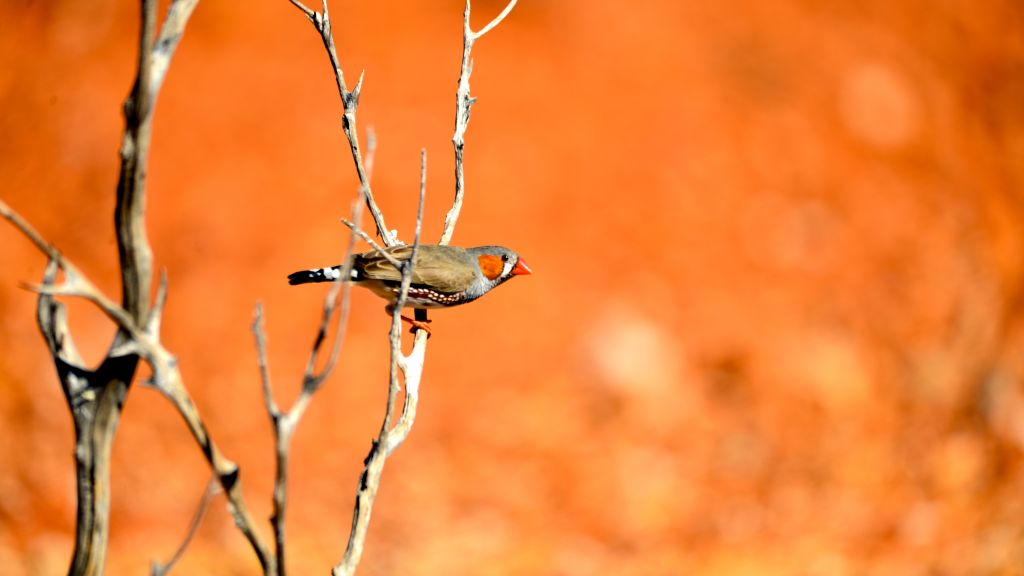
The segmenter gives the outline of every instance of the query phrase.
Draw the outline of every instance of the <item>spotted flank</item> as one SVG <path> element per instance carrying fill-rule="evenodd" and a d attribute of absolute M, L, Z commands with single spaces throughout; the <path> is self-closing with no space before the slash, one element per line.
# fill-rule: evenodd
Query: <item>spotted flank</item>
<path fill-rule="evenodd" d="M 288 280 L 290 285 L 321 282 L 330 282 L 339 278 L 341 274 L 341 266 L 330 267 L 300 271 L 293 273 L 288 276 Z"/>
<path fill-rule="evenodd" d="M 462 303 L 466 298 L 465 293 L 443 293 L 427 288 L 414 286 L 410 286 L 407 295 L 407 302 L 406 307 L 423 308 L 430 308 L 452 306 Z M 389 287 L 397 300 L 400 290 L 400 286 Z"/>

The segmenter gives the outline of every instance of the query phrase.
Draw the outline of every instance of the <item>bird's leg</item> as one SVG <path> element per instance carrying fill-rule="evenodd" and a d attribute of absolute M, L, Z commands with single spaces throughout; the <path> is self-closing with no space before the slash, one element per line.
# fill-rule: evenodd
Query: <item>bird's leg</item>
<path fill-rule="evenodd" d="M 432 334 L 428 325 L 431 321 L 427 316 L 427 309 L 416 308 L 414 311 L 413 327 L 410 332 L 414 334 L 417 327 L 424 329 L 429 337 Z"/>
<path fill-rule="evenodd" d="M 428 325 L 431 321 L 426 317 L 426 310 L 420 309 L 415 309 L 415 319 L 402 315 L 401 314 L 401 319 L 412 326 L 410 333 L 414 333 L 419 329 L 425 330 L 429 337 L 432 333 Z M 394 306 L 391 304 L 387 304 L 385 308 L 386 313 L 390 316 L 394 314 Z"/>

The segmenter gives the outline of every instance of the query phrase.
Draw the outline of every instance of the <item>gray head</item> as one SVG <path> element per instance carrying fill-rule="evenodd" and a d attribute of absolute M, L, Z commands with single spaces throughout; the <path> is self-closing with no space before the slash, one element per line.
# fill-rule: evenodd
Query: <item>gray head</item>
<path fill-rule="evenodd" d="M 467 249 L 467 253 L 472 256 L 478 266 L 477 274 L 478 280 L 468 292 L 467 296 L 475 298 L 480 296 L 514 276 L 532 274 L 531 270 L 515 251 L 499 246 L 483 246 Z"/>

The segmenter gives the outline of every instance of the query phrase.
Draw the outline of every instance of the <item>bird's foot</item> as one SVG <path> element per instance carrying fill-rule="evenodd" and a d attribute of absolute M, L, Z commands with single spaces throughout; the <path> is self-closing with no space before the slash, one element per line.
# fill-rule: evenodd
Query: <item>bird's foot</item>
<path fill-rule="evenodd" d="M 427 319 L 421 320 L 413 319 L 403 315 L 400 318 L 405 322 L 411 325 L 410 333 L 415 334 L 417 330 L 423 330 L 427 333 L 428 337 L 432 335 L 432 333 L 429 327 L 431 320 Z"/>
<path fill-rule="evenodd" d="M 402 321 L 411 325 L 410 333 L 415 334 L 417 330 L 424 330 L 429 338 L 432 334 L 432 333 L 428 325 L 431 321 L 426 316 L 426 310 L 416 309 L 415 312 L 415 319 L 402 315 L 400 316 Z M 394 307 L 389 303 L 385 308 L 385 312 L 390 316 L 394 314 Z"/>

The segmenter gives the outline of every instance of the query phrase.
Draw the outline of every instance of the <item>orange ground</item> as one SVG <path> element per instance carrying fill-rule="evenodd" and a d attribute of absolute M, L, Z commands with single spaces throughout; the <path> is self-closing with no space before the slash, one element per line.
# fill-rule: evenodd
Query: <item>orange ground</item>
<path fill-rule="evenodd" d="M 524 2 L 501 28 L 479 42 L 472 88 L 479 98 L 467 138 L 467 200 L 455 241 L 465 245 L 500 243 L 517 248 L 535 270 L 472 306 L 435 314 L 419 417 L 410 439 L 388 464 L 362 574 L 571 575 L 972 575 L 1024 573 L 1024 418 L 1024 16 L 1017 2 L 741 2 Z M 157 262 L 168 269 L 171 287 L 164 332 L 215 438 L 242 466 L 249 502 L 261 519 L 269 514 L 272 453 L 248 327 L 255 302 L 266 304 L 273 373 L 281 396 L 293 395 L 319 312 L 322 287 L 288 288 L 283 277 L 297 268 L 332 263 L 343 249 L 342 218 L 357 187 L 338 122 L 339 104 L 318 37 L 288 1 L 238 3 L 202 1 L 159 99 L 150 174 L 149 227 Z M 19 210 L 113 295 L 118 291 L 112 217 L 121 101 L 130 86 L 136 14 L 133 2 L 0 3 L 0 196 Z M 453 185 L 450 142 L 460 41 L 460 1 L 334 2 L 336 35 L 349 80 L 367 70 L 360 121 L 380 135 L 375 190 L 391 224 L 411 237 L 420 146 L 430 151 L 427 237 L 437 238 Z M 0 225 L 0 559 L 5 574 L 60 574 L 67 568 L 74 512 L 70 419 L 32 317 L 34 298 L 17 285 L 39 279 L 45 261 L 10 226 Z M 290 530 L 294 574 L 324 574 L 342 552 L 358 473 L 384 407 L 387 320 L 373 295 L 358 292 L 340 374 L 319 395 L 295 439 Z M 137 385 L 130 395 L 116 448 L 109 574 L 139 574 L 173 549 L 209 474 L 182 423 L 160 395 Z M 218 500 L 179 570 L 181 574 L 253 574 L 256 563 Z M 105 352 L 113 328 L 88 306 L 71 307 L 78 345 L 95 360 Z M 501 1 L 477 4 L 477 27 L 500 9 Z"/>

